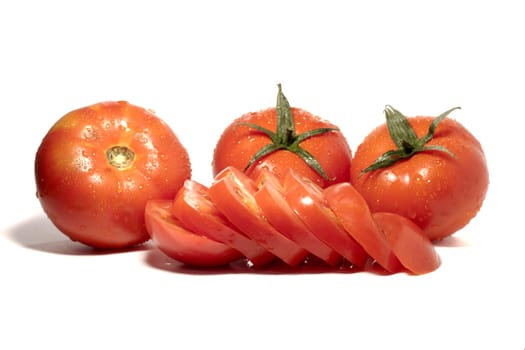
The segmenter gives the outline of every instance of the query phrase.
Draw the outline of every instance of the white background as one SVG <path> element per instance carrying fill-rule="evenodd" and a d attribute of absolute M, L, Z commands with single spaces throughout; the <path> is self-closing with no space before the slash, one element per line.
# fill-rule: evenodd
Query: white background
<path fill-rule="evenodd" d="M 0 349 L 69 348 L 73 349 L 180 348 L 266 349 L 271 348 L 436 349 L 525 349 L 524 258 L 522 140 L 525 69 L 523 5 L 516 1 L 257 1 L 7 1 L 0 3 L 1 204 L 0 219 Z M 174 129 L 190 153 L 195 179 L 209 184 L 211 177 L 211 158 L 214 145 L 224 127 L 241 114 L 273 106 L 279 82 L 291 103 L 329 120 L 342 128 L 353 150 L 373 127 L 383 122 L 383 106 L 389 103 L 408 115 L 423 114 L 436 115 L 458 104 L 462 109 L 451 115 L 470 129 L 484 145 L 492 181 L 483 209 L 470 225 L 437 247 L 443 265 L 435 272 L 424 276 L 357 274 L 298 274 L 198 273 L 178 267 L 153 248 L 113 254 L 96 254 L 67 240 L 46 219 L 35 196 L 33 172 L 34 153 L 51 124 L 70 110 L 105 100 L 123 100 L 152 109 Z"/>

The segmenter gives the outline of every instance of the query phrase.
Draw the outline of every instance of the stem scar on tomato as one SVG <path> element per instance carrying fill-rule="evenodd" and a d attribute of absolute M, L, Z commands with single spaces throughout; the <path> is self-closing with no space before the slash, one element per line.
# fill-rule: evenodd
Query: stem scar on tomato
<path fill-rule="evenodd" d="M 243 170 L 245 171 L 248 169 L 261 158 L 279 150 L 284 150 L 292 152 L 298 156 L 309 166 L 321 176 L 325 180 L 331 180 L 317 159 L 309 152 L 300 146 L 300 143 L 309 138 L 332 131 L 337 131 L 340 129 L 328 127 L 315 129 L 307 131 L 301 134 L 296 133 L 292 110 L 288 101 L 282 91 L 281 84 L 278 84 L 278 91 L 276 108 L 277 118 L 277 123 L 276 130 L 272 131 L 259 125 L 252 123 L 240 123 L 238 124 L 250 127 L 267 135 L 271 142 L 258 150 L 248 163 Z"/>
<path fill-rule="evenodd" d="M 120 170 L 128 169 L 132 165 L 135 158 L 135 154 L 129 147 L 123 146 L 116 145 L 116 146 L 111 147 L 106 150 L 106 157 L 110 165 Z"/>
<path fill-rule="evenodd" d="M 390 135 L 397 148 L 384 153 L 369 166 L 362 170 L 360 175 L 382 168 L 388 167 L 394 164 L 399 160 L 409 158 L 415 154 L 420 152 L 431 151 L 436 151 L 443 152 L 455 158 L 455 155 L 445 147 L 438 145 L 426 145 L 433 137 L 438 124 L 453 111 L 462 107 L 455 107 L 446 111 L 434 119 L 430 125 L 427 134 L 419 138 L 414 130 L 411 126 L 406 116 L 388 104 L 385 109 L 386 124 Z"/>

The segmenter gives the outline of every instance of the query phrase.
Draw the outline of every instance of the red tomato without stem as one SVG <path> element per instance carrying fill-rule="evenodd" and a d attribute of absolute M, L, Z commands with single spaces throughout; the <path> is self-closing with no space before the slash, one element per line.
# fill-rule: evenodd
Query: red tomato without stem
<path fill-rule="evenodd" d="M 342 257 L 330 247 L 318 238 L 308 229 L 304 223 L 292 209 L 284 197 L 284 191 L 278 179 L 269 171 L 263 170 L 256 182 L 260 184 L 259 189 L 254 195 L 256 201 L 268 221 L 280 232 L 306 250 L 332 266 L 337 266 Z"/>
<path fill-rule="evenodd" d="M 329 206 L 333 211 L 345 229 L 365 250 L 376 262 L 389 272 L 399 272 L 402 268 L 400 262 L 393 252 L 389 242 L 380 232 L 364 199 L 350 183 L 339 183 L 331 186 L 325 189 L 323 193 Z"/>
<path fill-rule="evenodd" d="M 359 146 L 352 161 L 351 182 L 366 200 L 372 212 L 390 212 L 397 213 L 412 220 L 423 229 L 431 240 L 441 239 L 454 233 L 465 226 L 477 213 L 481 207 L 488 189 L 489 177 L 485 156 L 479 141 L 463 126 L 455 120 L 445 118 L 453 109 L 446 112 L 436 118 L 422 116 L 407 118 L 388 105 L 385 112 L 388 121 L 371 132 Z"/>
<path fill-rule="evenodd" d="M 209 197 L 209 188 L 193 180 L 186 180 L 184 185 L 175 198 L 172 209 L 172 213 L 185 227 L 194 232 L 201 235 L 230 246 L 243 254 L 252 263 L 254 267 L 262 267 L 275 259 L 275 256 L 253 240 L 247 237 L 231 224 L 216 207 Z"/>
<path fill-rule="evenodd" d="M 150 199 L 172 199 L 183 183 L 191 174 L 190 163 L 187 152 L 169 126 L 153 113 L 137 106 L 122 101 L 100 103 L 70 112 L 57 121 L 45 136 L 36 154 L 35 165 L 35 176 L 38 198 L 45 212 L 57 228 L 72 239 L 96 248 L 115 249 L 136 245 L 150 239 L 144 224 L 144 212 L 146 201 Z"/>
<path fill-rule="evenodd" d="M 365 250 L 347 233 L 334 213 L 328 205 L 323 195 L 322 189 L 309 180 L 301 177 L 293 171 L 289 171 L 284 179 L 285 197 L 289 204 L 315 236 L 325 243 L 350 262 L 359 267 L 364 267 L 369 259 L 369 257 Z"/>
<path fill-rule="evenodd" d="M 172 258 L 183 263 L 194 266 L 209 267 L 219 266 L 227 264 L 241 258 L 242 254 L 229 246 L 195 233 L 188 230 L 175 218 L 171 215 L 173 200 L 151 200 L 147 202 L 145 209 L 145 223 L 152 240 L 163 253 Z"/>
<path fill-rule="evenodd" d="M 234 174 L 237 172 L 229 167 L 223 170 L 222 174 L 219 174 L 209 189 L 209 193 L 210 197 L 217 207 L 228 219 L 233 225 L 239 229 L 246 235 L 258 243 L 290 266 L 296 266 L 303 262 L 306 257 L 308 252 L 291 240 L 276 230 L 266 219 L 261 209 L 258 205 L 254 197 L 253 187 L 255 186 L 252 180 L 241 172 L 239 177 Z"/>
<path fill-rule="evenodd" d="M 279 84 L 279 90 L 276 107 L 246 114 L 235 120 L 224 130 L 217 143 L 213 157 L 213 174 L 215 175 L 228 166 L 232 166 L 245 171 L 251 178 L 256 179 L 262 169 L 268 169 L 282 180 L 288 168 L 292 168 L 302 176 L 309 178 L 319 186 L 324 187 L 330 184 L 349 180 L 351 157 L 351 151 L 345 138 L 336 126 L 304 110 L 291 107 L 283 94 Z"/>
<path fill-rule="evenodd" d="M 422 274 L 431 272 L 437 269 L 440 265 L 440 259 L 432 243 L 423 230 L 412 221 L 395 213 L 385 213 L 379 212 L 373 214 L 373 218 L 391 246 L 393 251 L 396 255 L 403 266 L 411 272 L 415 274 Z"/>

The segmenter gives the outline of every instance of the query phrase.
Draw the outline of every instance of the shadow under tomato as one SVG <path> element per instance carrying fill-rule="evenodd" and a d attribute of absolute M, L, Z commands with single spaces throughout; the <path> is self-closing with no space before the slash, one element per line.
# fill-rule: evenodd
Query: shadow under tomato
<path fill-rule="evenodd" d="M 171 258 L 155 247 L 145 253 L 145 263 L 153 268 L 169 272 L 196 275 L 244 274 L 273 275 L 290 275 L 331 273 L 329 274 L 349 274 L 362 272 L 383 275 L 389 275 L 386 271 L 378 266 L 373 264 L 364 268 L 358 268 L 348 265 L 343 265 L 337 268 L 332 267 L 318 260 L 312 259 L 297 267 L 291 267 L 279 260 L 261 268 L 255 268 L 248 266 L 247 261 L 242 259 L 223 266 L 215 267 L 202 267 L 190 266 Z"/>
<path fill-rule="evenodd" d="M 29 218 L 15 225 L 8 230 L 8 234 L 11 239 L 18 244 L 26 248 L 48 253 L 68 255 L 98 255 L 111 254 L 134 251 L 138 251 L 148 249 L 148 245 L 141 245 L 130 249 L 122 250 L 102 250 L 93 248 L 71 240 L 57 229 L 44 215 Z"/>
<path fill-rule="evenodd" d="M 471 243 L 467 240 L 461 237 L 452 235 L 437 241 L 433 242 L 436 247 L 464 247 L 471 246 Z"/>

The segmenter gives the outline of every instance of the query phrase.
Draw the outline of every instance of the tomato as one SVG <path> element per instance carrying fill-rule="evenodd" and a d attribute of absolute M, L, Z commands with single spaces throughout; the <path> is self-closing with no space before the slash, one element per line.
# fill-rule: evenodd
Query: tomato
<path fill-rule="evenodd" d="M 329 206 L 324 196 L 321 188 L 309 180 L 301 177 L 292 170 L 290 170 L 285 177 L 284 181 L 285 195 L 286 200 L 292 208 L 299 216 L 310 230 L 321 240 L 354 265 L 358 267 L 364 267 L 369 259 L 369 257 L 365 250 L 349 235 L 343 227 L 335 214 Z"/>
<path fill-rule="evenodd" d="M 123 248 L 142 243 L 149 239 L 144 222 L 144 210 L 147 199 L 172 199 L 185 180 L 192 175 L 188 153 L 170 127 L 152 112 L 125 102 L 121 101 L 99 103 L 72 111 L 57 121 L 44 137 L 37 151 L 35 161 L 35 176 L 38 198 L 46 214 L 56 227 L 71 239 L 96 248 L 113 249 Z"/>
<path fill-rule="evenodd" d="M 404 217 L 394 213 L 377 212 L 373 214 L 373 218 L 391 246 L 394 252 L 404 267 L 414 274 L 422 274 L 434 271 L 440 266 L 441 261 L 432 243 L 423 230 L 412 221 Z"/>
<path fill-rule="evenodd" d="M 230 223 L 216 207 L 209 197 L 209 189 L 205 186 L 193 180 L 186 180 L 184 186 L 178 193 L 174 201 L 172 209 L 172 214 L 187 228 L 196 233 L 222 243 L 228 245 L 242 253 L 251 263 L 255 267 L 260 267 L 265 265 L 275 259 L 274 255 L 270 253 L 260 245 L 243 234 Z"/>
<path fill-rule="evenodd" d="M 268 169 L 282 180 L 288 168 L 292 168 L 302 176 L 309 178 L 321 187 L 325 187 L 330 184 L 349 180 L 349 174 L 351 162 L 351 151 L 345 138 L 336 126 L 304 110 L 297 108 L 291 108 L 279 85 L 279 89 L 276 107 L 246 114 L 233 121 L 230 125 L 225 128 L 216 145 L 213 156 L 213 174 L 215 175 L 228 166 L 232 166 L 243 170 L 255 180 L 262 169 Z"/>
<path fill-rule="evenodd" d="M 450 235 L 462 228 L 475 216 L 481 207 L 487 192 L 489 181 L 488 169 L 483 149 L 479 141 L 460 123 L 446 117 L 452 110 L 446 112 L 436 118 L 420 116 L 408 118 L 388 105 L 385 111 L 387 123 L 378 127 L 369 134 L 359 146 L 352 161 L 351 181 L 368 203 L 372 212 L 390 212 L 397 213 L 412 220 L 423 229 L 431 240 L 437 240 Z"/>
<path fill-rule="evenodd" d="M 397 272 L 401 270 L 401 265 L 398 259 L 393 252 L 390 244 L 385 237 L 381 234 L 374 221 L 371 213 L 365 200 L 350 183 L 338 183 L 327 188 L 322 192 L 329 206 L 339 219 L 345 229 L 365 250 L 374 260 L 386 270 L 390 272 Z"/>
<path fill-rule="evenodd" d="M 253 195 L 256 201 L 268 221 L 280 232 L 295 242 L 300 246 L 330 265 L 335 266 L 340 262 L 341 256 L 330 247 L 318 238 L 308 229 L 304 223 L 292 209 L 284 197 L 284 190 L 278 180 L 272 173 L 267 170 L 263 170 L 256 182 L 260 183 L 259 190 Z"/>
<path fill-rule="evenodd" d="M 240 258 L 241 254 L 237 251 L 229 246 L 188 230 L 175 218 L 171 214 L 173 202 L 170 200 L 150 200 L 146 203 L 145 210 L 145 225 L 153 241 L 159 249 L 168 256 L 181 262 L 189 265 L 206 267 L 210 267 L 224 265 L 234 261 Z"/>
<path fill-rule="evenodd" d="M 289 265 L 296 266 L 303 262 L 306 257 L 308 252 L 275 229 L 266 219 L 261 209 L 256 202 L 253 189 L 254 185 L 253 181 L 241 172 L 238 177 L 235 170 L 230 167 L 223 170 L 209 188 L 209 193 L 210 197 L 217 207 L 228 219 L 233 225 L 239 229 L 246 235 L 264 247 L 273 254 Z"/>

